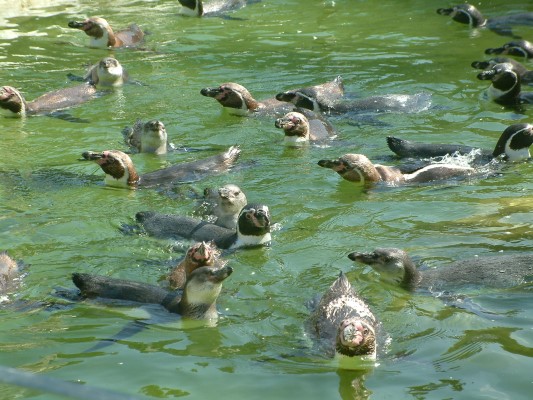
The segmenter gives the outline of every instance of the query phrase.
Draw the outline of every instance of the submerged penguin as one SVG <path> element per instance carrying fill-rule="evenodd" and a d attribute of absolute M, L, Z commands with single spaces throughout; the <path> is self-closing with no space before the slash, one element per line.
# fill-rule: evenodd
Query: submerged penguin
<path fill-rule="evenodd" d="M 207 319 L 214 320 L 218 318 L 218 313 L 216 309 L 216 302 L 221 290 L 223 281 L 230 276 L 233 270 L 228 265 L 217 269 L 205 266 L 198 268 L 191 272 L 186 281 L 183 293 L 168 291 L 158 286 L 135 281 L 116 279 L 105 276 L 94 275 L 82 273 L 73 273 L 72 278 L 73 282 L 80 290 L 82 295 L 86 297 L 97 297 L 131 301 L 145 303 L 160 304 L 170 312 L 181 314 L 184 318 L 195 319 Z"/>
<path fill-rule="evenodd" d="M 283 129 L 285 136 L 285 143 L 289 145 L 320 141 L 322 141 L 335 136 L 335 131 L 332 125 L 324 118 L 320 115 L 309 110 L 300 110 L 303 112 L 291 111 L 275 121 L 275 128 Z"/>
<path fill-rule="evenodd" d="M 332 358 L 361 356 L 372 361 L 376 358 L 377 346 L 376 340 L 377 320 L 362 298 L 358 295 L 349 282 L 346 276 L 341 272 L 339 276 L 324 294 L 306 322 L 306 327 L 310 335 L 316 342 L 318 349 L 326 356 Z"/>
<path fill-rule="evenodd" d="M 405 251 L 395 248 L 379 248 L 370 253 L 354 252 L 347 255 L 351 260 L 363 263 L 370 266 L 379 273 L 383 280 L 397 284 L 408 290 L 425 290 L 435 293 L 469 287 L 507 288 L 533 282 L 533 254 L 502 255 L 477 257 L 472 259 L 455 262 L 432 269 L 419 269 Z"/>
<path fill-rule="evenodd" d="M 488 70 L 497 64 L 502 63 L 511 63 L 513 69 L 519 76 L 522 84 L 529 84 L 533 83 L 533 71 L 527 69 L 524 65 L 517 61 L 511 58 L 505 57 L 496 57 L 486 61 L 476 61 L 472 62 L 471 67 L 484 70 Z"/>
<path fill-rule="evenodd" d="M 131 159 L 127 154 L 117 150 L 108 150 L 101 152 L 86 151 L 82 154 L 83 160 L 88 160 L 95 161 L 105 173 L 105 183 L 110 186 L 134 189 L 142 187 L 153 187 L 194 181 L 213 174 L 224 172 L 230 169 L 237 160 L 240 154 L 240 149 L 236 146 L 232 146 L 226 151 L 217 155 L 195 161 L 180 163 L 155 171 L 139 175 L 136 171 Z"/>
<path fill-rule="evenodd" d="M 524 40 L 514 40 L 516 41 L 511 41 L 498 48 L 488 48 L 485 50 L 485 54 L 494 54 L 509 55 L 521 57 L 528 59 L 533 57 L 533 45 L 531 42 Z"/>
<path fill-rule="evenodd" d="M 480 155 L 475 159 L 484 162 L 488 162 L 495 158 L 502 158 L 508 161 L 518 161 L 530 158 L 529 148 L 533 143 L 533 125 L 525 123 L 511 125 L 504 130 L 496 144 L 494 151 L 482 150 Z M 465 155 L 473 152 L 478 148 L 468 146 L 449 144 L 440 144 L 413 142 L 390 136 L 387 139 L 387 143 L 390 149 L 396 154 L 401 157 L 419 158 L 440 157 L 447 155 L 456 153 Z"/>
<path fill-rule="evenodd" d="M 145 232 L 149 235 L 161 238 L 178 239 L 191 239 L 197 241 L 213 241 L 218 248 L 225 249 L 269 245 L 271 241 L 271 219 L 269 209 L 266 205 L 256 204 L 247 204 L 239 214 L 236 230 L 226 228 L 194 218 L 185 216 L 158 213 L 149 211 L 136 213 L 136 221 L 141 224 Z"/>
<path fill-rule="evenodd" d="M 523 92 L 521 90 L 521 82 L 519 74 L 513 69 L 513 65 L 510 63 L 501 63 L 493 66 L 491 69 L 483 71 L 477 75 L 477 78 L 481 80 L 491 80 L 491 84 L 487 92 L 490 99 L 499 104 L 503 105 L 516 107 L 523 103 L 533 103 L 533 93 Z"/>
<path fill-rule="evenodd" d="M 209 87 L 201 89 L 200 93 L 204 96 L 213 98 L 218 101 L 221 105 L 231 113 L 239 115 L 282 115 L 292 111 L 292 107 L 284 102 L 273 98 L 267 99 L 260 101 L 256 100 L 244 86 L 233 82 L 221 84 L 219 87 L 213 88 Z M 313 93 L 324 99 L 326 103 L 340 95 L 341 97 L 344 92 L 342 81 L 339 77 L 332 81 L 298 90 L 308 90 Z"/>
<path fill-rule="evenodd" d="M 201 0 L 178 0 L 181 6 L 180 13 L 188 16 L 199 17 L 222 16 L 224 12 L 235 10 L 243 7 L 248 4 L 260 2 L 262 0 L 225 0 L 211 1 L 206 4 Z"/>
<path fill-rule="evenodd" d="M 98 48 L 119 47 L 131 47 L 141 43 L 144 37 L 143 31 L 135 24 L 130 25 L 127 29 L 115 33 L 109 24 L 104 18 L 96 17 L 91 17 L 82 21 L 69 21 L 68 27 L 78 29 L 86 33 L 90 38 L 89 46 Z"/>
<path fill-rule="evenodd" d="M 46 93 L 31 101 L 26 101 L 21 93 L 16 89 L 10 86 L 4 86 L 0 88 L 0 108 L 8 110 L 19 116 L 43 114 L 48 114 L 85 103 L 101 94 L 108 93 L 105 91 L 99 91 L 96 85 L 100 88 L 115 86 L 120 86 L 123 81 L 123 72 L 122 67 L 116 59 L 106 57 L 99 62 L 90 72 L 91 78 L 89 82 L 83 84 Z"/>
<path fill-rule="evenodd" d="M 192 272 L 198 268 L 203 267 L 219 268 L 226 264 L 219 260 L 220 252 L 212 242 L 198 242 L 190 246 L 183 260 L 171 270 L 166 279 L 168 282 L 170 289 L 175 290 L 184 288 L 187 278 Z"/>
<path fill-rule="evenodd" d="M 441 8 L 437 9 L 437 13 L 441 15 L 448 15 L 454 20 L 461 23 L 466 24 L 473 28 L 487 28 L 498 34 L 506 36 L 515 36 L 512 31 L 513 26 L 533 26 L 533 12 L 520 13 L 495 17 L 489 18 L 485 18 L 477 8 L 469 4 L 461 4 L 448 8 Z"/>
<path fill-rule="evenodd" d="M 428 93 L 418 93 L 413 95 L 395 94 L 377 95 L 362 99 L 346 100 L 339 99 L 332 101 L 331 100 L 325 101 L 308 90 L 297 89 L 279 93 L 275 96 L 277 100 L 291 103 L 298 107 L 311 110 L 315 112 L 321 112 L 335 115 L 348 114 L 396 112 L 414 113 L 427 110 L 431 105 L 431 95 Z"/>
<path fill-rule="evenodd" d="M 132 148 L 141 153 L 166 154 L 169 149 L 173 148 L 168 142 L 167 133 L 164 123 L 158 120 L 152 120 L 145 122 L 138 119 L 132 127 L 126 127 L 122 132 L 125 142 Z"/>
<path fill-rule="evenodd" d="M 204 204 L 207 213 L 212 215 L 215 219 L 213 222 L 215 225 L 230 229 L 236 229 L 240 212 L 248 203 L 245 193 L 237 185 L 231 184 L 227 184 L 215 190 L 208 188 L 204 189 Z"/>
<path fill-rule="evenodd" d="M 367 183 L 386 182 L 391 184 L 410 183 L 421 183 L 447 179 L 455 177 L 463 177 L 471 175 L 475 172 L 474 168 L 452 164 L 437 163 L 428 165 L 411 173 L 402 173 L 398 168 L 374 164 L 365 156 L 361 154 L 346 154 L 335 160 L 322 160 L 318 161 L 318 165 L 322 167 L 331 169 L 336 172 L 344 179 L 353 182 Z"/>

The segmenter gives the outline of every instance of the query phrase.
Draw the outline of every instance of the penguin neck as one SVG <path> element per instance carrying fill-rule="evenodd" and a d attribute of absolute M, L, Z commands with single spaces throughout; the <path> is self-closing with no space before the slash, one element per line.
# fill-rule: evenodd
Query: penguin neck
<path fill-rule="evenodd" d="M 271 236 L 270 231 L 262 235 L 245 235 L 238 231 L 236 235 L 236 239 L 234 243 L 230 248 L 237 248 L 246 247 L 259 246 L 267 244 L 271 242 Z"/>
<path fill-rule="evenodd" d="M 416 266 L 410 258 L 407 257 L 403 260 L 404 276 L 400 284 L 400 286 L 412 292 L 419 284 L 422 278 L 422 275 Z"/>

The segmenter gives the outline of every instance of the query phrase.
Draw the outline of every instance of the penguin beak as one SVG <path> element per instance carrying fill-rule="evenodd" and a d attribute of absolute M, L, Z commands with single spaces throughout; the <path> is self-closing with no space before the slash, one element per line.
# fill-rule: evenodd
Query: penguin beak
<path fill-rule="evenodd" d="M 294 98 L 296 95 L 294 93 L 290 92 L 283 92 L 279 93 L 275 96 L 276 100 L 286 102 L 291 102 Z"/>
<path fill-rule="evenodd" d="M 99 152 L 87 151 L 82 153 L 82 161 L 91 161 L 98 160 L 104 158 L 104 157 L 103 153 Z"/>
<path fill-rule="evenodd" d="M 441 15 L 449 15 L 455 10 L 452 8 L 439 8 L 438 10 L 437 8 L 437 13 Z"/>
<path fill-rule="evenodd" d="M 485 54 L 503 54 L 506 49 L 505 47 L 500 47 L 498 48 L 488 48 L 485 50 Z"/>
<path fill-rule="evenodd" d="M 208 88 L 210 87 L 201 89 L 200 94 L 207 97 L 215 97 L 223 92 L 223 91 L 220 87 L 218 88 Z"/>
<path fill-rule="evenodd" d="M 319 160 L 317 164 L 322 167 L 326 168 L 330 168 L 332 169 L 340 167 L 342 164 L 343 163 L 339 160 Z"/>
<path fill-rule="evenodd" d="M 84 21 L 79 22 L 77 21 L 72 21 L 68 22 L 68 27 L 77 29 L 84 30 L 86 29 L 86 22 Z"/>
<path fill-rule="evenodd" d="M 492 70 L 484 71 L 478 74 L 477 77 L 480 80 L 491 80 L 497 73 L 497 71 L 493 69 Z"/>
<path fill-rule="evenodd" d="M 369 253 L 353 252 L 349 254 L 348 253 L 348 258 L 353 261 L 357 261 L 366 264 L 368 264 L 374 257 L 373 258 L 374 253 Z"/>
<path fill-rule="evenodd" d="M 233 271 L 233 268 L 229 266 L 224 266 L 223 268 L 215 269 L 214 268 L 209 278 L 209 280 L 215 283 L 217 283 L 221 282 L 231 275 Z"/>

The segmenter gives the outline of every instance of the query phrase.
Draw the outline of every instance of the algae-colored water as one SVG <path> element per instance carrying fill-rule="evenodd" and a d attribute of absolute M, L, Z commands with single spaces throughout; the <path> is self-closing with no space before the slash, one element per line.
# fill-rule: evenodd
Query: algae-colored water
<path fill-rule="evenodd" d="M 382 163 L 397 164 L 385 144 L 387 134 L 420 141 L 463 143 L 491 149 L 506 125 L 531 121 L 531 107 L 519 115 L 482 98 L 488 84 L 478 80 L 470 62 L 485 59 L 484 48 L 502 45 L 507 39 L 487 30 L 472 30 L 434 12 L 450 3 L 439 1 L 338 1 L 266 0 L 230 14 L 235 19 L 179 17 L 176 1 L 79 1 L 0 2 L 0 84 L 19 87 L 29 100 L 52 89 L 70 86 L 66 73 L 82 74 L 86 65 L 110 54 L 117 58 L 139 84 L 127 85 L 110 95 L 71 110 L 71 115 L 91 123 L 76 123 L 44 116 L 0 119 L 0 248 L 29 265 L 21 287 L 0 310 L 0 364 L 45 376 L 134 395 L 157 398 L 226 399 L 527 399 L 532 391 L 533 302 L 529 288 L 466 292 L 463 307 L 452 307 L 429 295 L 408 293 L 380 282 L 376 273 L 347 259 L 348 252 L 386 246 L 401 247 L 437 269 L 452 261 L 501 252 L 509 254 L 531 251 L 533 243 L 533 164 L 510 165 L 500 174 L 486 178 L 430 185 L 363 189 L 316 165 L 317 160 L 356 151 Z M 91 302 L 71 303 L 54 295 L 56 288 L 73 288 L 69 275 L 76 270 L 155 283 L 187 245 L 121 233 L 120 227 L 143 209 L 190 214 L 195 207 L 190 192 L 230 182 L 241 186 L 251 201 L 268 204 L 277 227 L 271 248 L 242 250 L 226 255 L 235 271 L 225 283 L 218 305 L 222 315 L 215 328 L 184 322 L 157 308 Z M 200 88 L 234 80 L 249 88 L 257 99 L 271 97 L 281 90 L 328 81 L 341 74 L 349 92 L 361 97 L 374 94 L 427 92 L 432 94 L 433 108 L 418 114 L 385 114 L 372 121 L 332 119 L 340 135 L 328 145 L 286 149 L 272 118 L 243 118 L 229 115 L 212 99 L 199 95 Z M 169 191 L 109 189 L 103 185 L 103 175 L 96 165 L 77 161 L 85 150 L 125 149 L 119 131 L 139 118 L 163 120 L 173 143 L 205 149 L 204 153 L 176 153 L 165 156 L 134 155 L 134 161 L 141 172 L 216 152 L 235 144 L 241 145 L 243 168 Z M 308 313 L 304 303 L 332 283 L 342 270 L 376 313 L 390 342 L 381 353 L 376 366 L 359 370 L 338 369 L 313 353 L 302 326 Z M 149 32 L 143 50 L 102 50 L 86 48 L 86 36 L 67 27 L 68 21 L 92 15 L 104 16 L 117 28 L 136 22 Z M 496 0 L 479 4 L 487 15 L 533 10 L 531 2 Z M 0 398 L 56 399 L 54 393 L 0 384 Z M 86 352 L 101 340 L 110 339 L 134 320 L 145 320 L 146 329 L 101 349 Z M 525 38 L 533 38 L 533 27 L 516 30 Z"/>

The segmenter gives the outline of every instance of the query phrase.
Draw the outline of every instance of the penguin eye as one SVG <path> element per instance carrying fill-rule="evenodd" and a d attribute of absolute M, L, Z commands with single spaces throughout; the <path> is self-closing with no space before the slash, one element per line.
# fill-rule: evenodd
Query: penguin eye
<path fill-rule="evenodd" d="M 369 331 L 368 329 L 364 329 L 363 331 L 363 335 L 365 336 L 368 335 Z"/>

